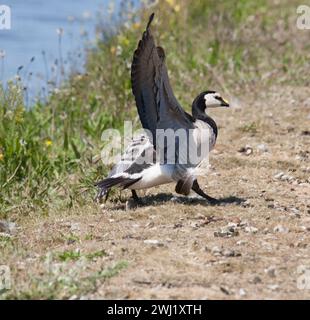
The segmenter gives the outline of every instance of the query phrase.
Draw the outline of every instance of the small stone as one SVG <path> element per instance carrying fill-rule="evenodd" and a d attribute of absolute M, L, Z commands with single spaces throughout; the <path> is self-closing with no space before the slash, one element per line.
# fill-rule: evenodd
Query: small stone
<path fill-rule="evenodd" d="M 163 246 L 163 243 L 158 240 L 154 239 L 147 239 L 149 240 L 144 240 L 144 243 L 149 245 L 158 246 Z"/>
<path fill-rule="evenodd" d="M 174 229 L 178 228 L 182 228 L 183 226 L 184 225 L 180 222 L 176 223 L 175 223 L 173 227 Z"/>
<path fill-rule="evenodd" d="M 246 245 L 247 243 L 248 242 L 244 240 L 240 240 L 235 243 L 238 245 Z"/>
<path fill-rule="evenodd" d="M 248 221 L 246 220 L 242 220 L 239 224 L 240 227 L 244 227 L 248 225 Z"/>
<path fill-rule="evenodd" d="M 262 281 L 260 277 L 259 276 L 255 276 L 253 279 L 253 283 L 256 284 L 263 282 Z"/>
<path fill-rule="evenodd" d="M 191 222 L 190 225 L 193 229 L 195 229 L 199 228 L 199 223 L 195 222 Z"/>
<path fill-rule="evenodd" d="M 276 277 L 276 268 L 273 266 L 272 266 L 268 267 L 268 268 L 264 270 L 268 275 L 269 276 L 273 278 Z"/>
<path fill-rule="evenodd" d="M 289 229 L 285 227 L 284 227 L 281 225 L 276 225 L 278 226 L 274 227 L 273 231 L 279 233 L 288 233 Z"/>
<path fill-rule="evenodd" d="M 239 252 L 234 251 L 234 250 L 227 249 L 223 251 L 222 254 L 223 256 L 228 257 L 237 257 L 241 256 L 241 253 Z"/>
<path fill-rule="evenodd" d="M 238 236 L 239 234 L 240 233 L 236 230 L 222 229 L 222 230 L 215 232 L 214 231 L 214 236 L 217 237 L 224 237 L 229 238 L 234 236 Z"/>
<path fill-rule="evenodd" d="M 199 213 L 193 218 L 196 219 L 204 219 L 207 217 L 204 215 Z"/>
<path fill-rule="evenodd" d="M 258 232 L 258 228 L 251 226 L 246 226 L 244 230 L 246 233 L 250 233 L 254 234 Z"/>
<path fill-rule="evenodd" d="M 222 252 L 222 249 L 216 246 L 211 249 L 211 253 L 215 256 L 220 256 Z"/>
<path fill-rule="evenodd" d="M 269 285 L 267 286 L 270 290 L 275 291 L 277 291 L 279 289 L 279 285 L 275 284 L 273 285 Z"/>
<path fill-rule="evenodd" d="M 242 207 L 246 208 L 250 207 L 254 207 L 253 206 L 250 201 L 251 200 L 247 200 L 241 203 Z"/>
<path fill-rule="evenodd" d="M 263 234 L 267 234 L 270 233 L 269 229 L 268 228 L 264 228 L 263 233 Z"/>
<path fill-rule="evenodd" d="M 235 250 L 227 249 L 223 250 L 223 248 L 219 248 L 218 246 L 215 246 L 210 250 L 213 255 L 216 256 L 233 257 L 237 257 L 241 256 L 241 253 L 239 252 L 233 251 Z M 208 251 L 208 248 L 206 248 L 206 251 Z"/>
<path fill-rule="evenodd" d="M 155 224 L 153 221 L 148 222 L 145 226 L 147 228 L 153 228 Z"/>
<path fill-rule="evenodd" d="M 285 175 L 282 175 L 280 179 L 283 181 L 285 181 L 292 182 L 294 179 L 294 177 L 287 175 L 283 174 Z"/>
<path fill-rule="evenodd" d="M 225 287 L 221 286 L 220 289 L 221 291 L 227 295 L 231 294 L 230 293 L 229 290 Z"/>
<path fill-rule="evenodd" d="M 247 148 L 245 154 L 248 155 L 252 154 L 253 153 L 253 149 L 251 148 Z"/>
<path fill-rule="evenodd" d="M 80 231 L 80 224 L 78 223 L 72 223 L 70 227 L 71 231 Z"/>
<path fill-rule="evenodd" d="M 268 147 L 264 144 L 259 144 L 258 146 L 257 144 L 257 149 L 262 152 L 268 152 Z"/>
<path fill-rule="evenodd" d="M 245 290 L 242 288 L 240 288 L 239 291 L 239 295 L 241 296 L 245 296 L 246 294 Z"/>
<path fill-rule="evenodd" d="M 251 146 L 247 145 L 245 147 L 241 147 L 238 151 L 240 153 L 242 153 L 248 156 L 249 154 L 250 156 L 253 152 L 253 148 Z"/>
<path fill-rule="evenodd" d="M 215 222 L 223 220 L 223 218 L 219 217 L 217 217 L 212 215 L 210 216 L 206 216 L 203 221 L 202 224 L 205 225 L 206 225 L 212 222 Z"/>
<path fill-rule="evenodd" d="M 299 209 L 295 208 L 291 208 L 290 211 L 293 213 L 299 213 L 300 212 Z"/>
<path fill-rule="evenodd" d="M 281 179 L 281 178 L 284 174 L 284 172 L 280 172 L 273 177 L 276 179 Z"/>
<path fill-rule="evenodd" d="M 1 220 L 0 223 L 0 232 L 10 234 L 10 235 L 14 233 L 16 229 L 16 224 L 12 222 Z"/>
<path fill-rule="evenodd" d="M 305 249 L 305 247 L 306 249 L 308 245 L 307 242 L 301 241 L 296 241 L 298 242 L 294 243 L 294 247 L 301 248 Z"/>
<path fill-rule="evenodd" d="M 235 230 L 237 227 L 238 226 L 237 223 L 233 222 L 229 222 L 227 226 L 229 230 Z"/>

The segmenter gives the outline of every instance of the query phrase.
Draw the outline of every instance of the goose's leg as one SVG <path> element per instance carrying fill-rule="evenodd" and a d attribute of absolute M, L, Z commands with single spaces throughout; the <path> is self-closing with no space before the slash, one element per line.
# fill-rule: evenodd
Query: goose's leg
<path fill-rule="evenodd" d="M 142 205 L 142 201 L 141 200 L 138 196 L 136 191 L 135 190 L 131 190 L 132 194 L 132 197 L 135 202 L 140 205 Z"/>
<path fill-rule="evenodd" d="M 220 201 L 207 195 L 200 187 L 197 180 L 194 180 L 192 188 L 193 192 L 194 191 L 199 195 L 206 199 L 210 204 L 216 204 L 220 203 Z"/>
<path fill-rule="evenodd" d="M 110 188 L 106 193 L 106 196 L 104 202 L 107 202 L 110 192 Z"/>
<path fill-rule="evenodd" d="M 94 201 L 100 203 L 103 197 L 105 196 L 105 198 L 104 202 L 106 202 L 108 199 L 110 193 L 110 189 L 100 188 L 100 189 L 97 194 L 95 198 L 94 197 Z"/>

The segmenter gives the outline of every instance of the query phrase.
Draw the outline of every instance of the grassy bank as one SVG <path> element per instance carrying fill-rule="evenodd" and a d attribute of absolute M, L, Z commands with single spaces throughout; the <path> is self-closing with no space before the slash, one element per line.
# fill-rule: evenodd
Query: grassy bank
<path fill-rule="evenodd" d="M 123 119 L 133 119 L 136 115 L 135 103 L 131 93 L 130 66 L 133 52 L 144 28 L 148 16 L 153 10 L 156 14 L 154 32 L 159 44 L 165 48 L 167 53 L 167 61 L 174 89 L 183 106 L 188 109 L 193 97 L 203 89 L 216 89 L 238 102 L 242 101 L 243 89 L 248 88 L 263 90 L 271 84 L 280 84 L 309 85 L 309 41 L 300 41 L 294 38 L 297 1 L 286 1 L 272 2 L 264 0 L 248 1 L 186 1 L 162 0 L 155 6 L 130 15 L 127 27 L 121 27 L 117 35 L 110 36 L 102 29 L 105 42 L 98 42 L 97 48 L 88 55 L 86 74 L 74 76 L 58 91 L 51 96 L 49 102 L 43 105 L 39 103 L 29 110 L 24 107 L 22 96 L 23 92 L 19 85 L 11 83 L 8 89 L 0 91 L 0 216 L 12 219 L 17 219 L 28 214 L 55 214 L 64 209 L 83 205 L 92 201 L 95 191 L 92 183 L 106 173 L 107 168 L 98 160 L 102 143 L 100 139 L 101 133 L 105 128 L 121 128 Z M 299 32 L 299 36 L 307 39 L 307 33 Z"/>

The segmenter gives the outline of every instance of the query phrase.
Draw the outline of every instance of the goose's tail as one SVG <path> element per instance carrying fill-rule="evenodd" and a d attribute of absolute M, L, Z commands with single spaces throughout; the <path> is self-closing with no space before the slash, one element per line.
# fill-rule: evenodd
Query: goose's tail
<path fill-rule="evenodd" d="M 95 199 L 96 201 L 100 201 L 104 196 L 108 196 L 109 191 L 112 187 L 116 187 L 123 188 L 123 189 L 127 188 L 141 179 L 141 177 L 133 179 L 128 177 L 120 176 L 116 176 L 118 177 L 109 177 L 100 181 L 94 184 L 99 188 L 99 190 Z"/>

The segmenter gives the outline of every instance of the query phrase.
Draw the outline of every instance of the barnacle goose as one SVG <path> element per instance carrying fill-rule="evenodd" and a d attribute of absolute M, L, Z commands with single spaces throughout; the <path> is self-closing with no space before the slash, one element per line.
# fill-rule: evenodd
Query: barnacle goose
<path fill-rule="evenodd" d="M 115 187 L 131 189 L 133 197 L 136 201 L 140 201 L 135 190 L 144 189 L 173 182 L 177 183 L 175 189 L 178 194 L 188 195 L 192 190 L 204 198 L 211 204 L 217 203 L 217 200 L 207 195 L 200 187 L 197 180 L 197 172 L 203 161 L 196 163 L 189 161 L 189 155 L 204 145 L 208 146 L 207 152 L 211 151 L 215 144 L 218 132 L 217 126 L 214 120 L 206 114 L 206 109 L 213 107 L 229 107 L 229 103 L 214 91 L 205 91 L 199 94 L 192 103 L 192 115 L 185 112 L 175 97 L 171 88 L 165 63 L 165 54 L 163 48 L 156 46 L 150 28 L 154 16 L 154 12 L 150 17 L 145 31 L 134 54 L 131 70 L 132 91 L 134 95 L 140 119 L 143 127 L 148 133 L 133 140 L 126 150 L 120 162 L 115 165 L 107 177 L 96 184 L 99 190 L 96 200 L 108 195 L 111 188 Z M 175 161 L 170 163 L 168 160 L 169 146 L 167 142 L 159 146 L 158 141 L 161 137 L 163 130 L 171 130 L 175 132 L 181 129 L 186 133 L 185 139 L 192 137 L 193 144 L 188 143 L 185 152 L 177 148 L 180 144 L 181 139 L 173 139 Z M 207 136 L 199 135 L 203 131 L 207 131 Z M 164 160 L 159 162 L 159 158 Z"/>

